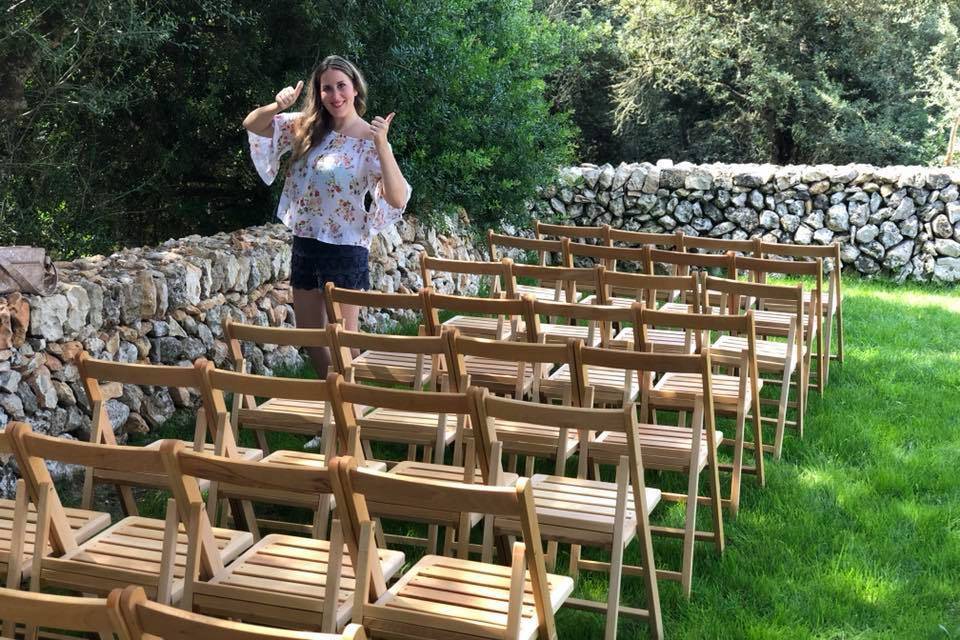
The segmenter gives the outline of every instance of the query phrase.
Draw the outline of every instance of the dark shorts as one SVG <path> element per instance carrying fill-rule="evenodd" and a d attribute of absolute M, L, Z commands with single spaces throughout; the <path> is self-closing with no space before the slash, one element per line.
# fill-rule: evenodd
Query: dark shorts
<path fill-rule="evenodd" d="M 305 290 L 323 289 L 326 282 L 333 282 L 336 287 L 369 290 L 369 277 L 368 250 L 360 246 L 331 244 L 309 238 L 294 236 L 292 251 L 290 283 L 293 288 Z"/>

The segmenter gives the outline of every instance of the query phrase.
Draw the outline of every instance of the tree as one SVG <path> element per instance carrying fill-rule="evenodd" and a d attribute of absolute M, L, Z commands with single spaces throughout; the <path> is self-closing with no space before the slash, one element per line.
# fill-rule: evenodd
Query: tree
<path fill-rule="evenodd" d="M 863 0 L 654 0 L 619 0 L 615 8 L 623 23 L 618 42 L 628 60 L 615 91 L 619 131 L 637 138 L 651 158 L 657 155 L 699 161 L 837 162 L 916 163 L 931 159 L 925 140 L 929 123 L 918 65 L 943 38 L 943 17 L 956 21 L 945 0 L 909 0 L 893 3 L 876 3 Z"/>

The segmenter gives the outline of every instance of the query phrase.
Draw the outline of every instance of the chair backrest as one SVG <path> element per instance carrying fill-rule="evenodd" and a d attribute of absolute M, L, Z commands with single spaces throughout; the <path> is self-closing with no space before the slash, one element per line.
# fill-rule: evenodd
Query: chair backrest
<path fill-rule="evenodd" d="M 310 402 L 330 400 L 326 382 L 317 380 L 282 378 L 244 373 L 214 368 L 212 363 L 206 362 L 200 366 L 203 401 L 203 408 L 208 414 L 208 421 L 216 426 L 215 452 L 220 455 L 235 459 L 239 457 L 231 425 L 231 412 L 226 408 L 225 393 L 233 394 L 234 404 L 243 396 L 261 397 Z"/>
<path fill-rule="evenodd" d="M 504 248 L 535 252 L 537 256 L 537 264 L 547 266 L 547 258 L 552 254 L 557 254 L 560 260 L 564 260 L 564 246 L 570 242 L 569 238 L 564 238 L 557 240 L 550 240 L 520 237 L 494 233 L 491 229 L 487 231 L 487 238 L 490 261 L 496 261 L 503 257 L 502 252 L 497 248 Z"/>
<path fill-rule="evenodd" d="M 840 242 L 835 242 L 829 245 L 789 245 L 777 243 L 760 242 L 755 256 L 760 258 L 779 257 L 786 257 L 804 259 L 821 259 L 826 270 L 828 260 L 832 261 L 832 267 L 829 273 L 829 282 L 828 289 L 830 304 L 834 307 L 842 306 L 841 251 Z"/>
<path fill-rule="evenodd" d="M 123 640 L 129 638 L 126 626 L 121 615 L 119 590 L 110 593 L 107 598 L 77 597 L 0 588 L 0 620 L 7 621 L 3 633 L 13 639 L 13 628 L 11 623 L 20 623 L 29 628 L 43 627 L 73 632 L 95 633 L 103 640 L 109 640 L 116 636 Z"/>
<path fill-rule="evenodd" d="M 815 317 L 818 341 L 822 338 L 819 327 L 823 326 L 823 309 L 822 302 L 823 280 L 822 258 L 815 258 L 811 261 L 782 260 L 742 257 L 735 257 L 735 269 L 749 271 L 753 281 L 760 283 L 766 282 L 766 276 L 770 274 L 804 277 L 813 279 L 814 284 L 811 288 L 811 310 L 809 314 Z"/>
<path fill-rule="evenodd" d="M 603 304 L 607 304 L 614 289 L 621 291 L 633 291 L 634 299 L 649 307 L 653 307 L 659 299 L 673 300 L 678 298 L 682 300 L 689 300 L 694 306 L 694 311 L 698 310 L 699 296 L 699 281 L 696 275 L 678 276 L 653 275 L 645 273 L 628 273 L 605 270 L 602 274 L 602 292 L 599 302 Z"/>
<path fill-rule="evenodd" d="M 84 351 L 79 353 L 76 360 L 81 380 L 91 405 L 92 421 L 91 426 L 90 441 L 94 443 L 116 444 L 116 438 L 107 413 L 106 400 L 101 381 L 124 384 L 173 388 L 192 388 L 199 393 L 201 382 L 197 366 L 187 367 L 160 365 L 130 364 L 94 359 Z M 204 412 L 197 412 L 196 437 L 202 442 L 208 424 Z"/>
<path fill-rule="evenodd" d="M 245 341 L 257 344 L 273 344 L 282 346 L 307 347 L 329 347 L 329 337 L 324 329 L 317 329 L 269 327 L 234 322 L 228 315 L 223 321 L 223 329 L 231 359 L 235 370 L 239 372 L 245 372 L 245 362 L 241 342 Z"/>
<path fill-rule="evenodd" d="M 657 233 L 625 230 L 611 227 L 608 233 L 608 240 L 611 244 L 617 242 L 627 245 L 638 246 L 648 246 L 652 248 L 660 248 L 667 249 L 682 250 L 682 243 L 681 232 L 669 233 Z"/>
<path fill-rule="evenodd" d="M 528 364 L 533 365 L 534 379 L 531 394 L 535 399 L 539 399 L 540 383 L 545 379 L 548 372 L 548 365 L 563 365 L 574 366 L 572 339 L 565 344 L 557 343 L 525 343 L 510 341 L 501 341 L 465 336 L 453 331 L 448 336 L 449 352 L 448 359 L 451 375 L 460 379 L 460 388 L 464 390 L 471 384 L 464 359 L 467 355 L 500 361 L 518 363 L 518 385 L 523 383 L 522 367 Z M 568 396 L 564 398 L 567 404 L 579 405 L 582 395 L 574 380 L 571 379 Z M 521 397 L 523 392 L 518 389 L 515 397 Z"/>
<path fill-rule="evenodd" d="M 563 301 L 576 302 L 578 295 L 578 287 L 583 287 L 589 290 L 595 290 L 599 285 L 600 276 L 598 271 L 602 266 L 576 268 L 571 266 L 561 267 L 530 265 L 513 263 L 510 270 L 510 277 L 507 281 L 507 296 L 513 298 L 519 297 L 517 286 L 517 278 L 530 278 L 543 284 L 552 283 L 555 290 L 554 299 L 560 301 L 562 296 Z"/>
<path fill-rule="evenodd" d="M 374 291 L 355 290 L 336 287 L 333 283 L 329 282 L 325 284 L 324 297 L 327 308 L 329 322 L 335 322 L 343 324 L 343 317 L 341 306 L 345 304 L 370 309 L 401 309 L 423 314 L 424 307 L 423 292 L 407 294 L 401 293 L 385 293 Z"/>
<path fill-rule="evenodd" d="M 123 590 L 119 598 L 119 610 L 132 640 L 140 640 L 202 638 L 206 640 L 365 640 L 366 636 L 362 627 L 354 624 L 348 625 L 343 634 L 326 634 L 259 626 L 200 615 L 177 608 L 150 601 L 141 587 L 131 586 Z"/>
<path fill-rule="evenodd" d="M 421 273 L 424 287 L 436 289 L 434 285 L 434 272 L 442 272 L 452 275 L 489 277 L 489 296 L 494 299 L 502 291 L 509 276 L 509 266 L 513 261 L 509 258 L 503 258 L 499 261 L 485 262 L 481 261 L 445 259 L 429 257 L 424 250 L 420 254 Z"/>
<path fill-rule="evenodd" d="M 666 264 L 673 267 L 672 274 L 680 276 L 687 275 L 693 270 L 720 269 L 725 276 L 732 277 L 735 272 L 735 255 L 732 251 L 721 254 L 690 253 L 679 251 L 666 251 L 653 248 L 650 252 L 651 267 L 648 273 L 653 273 L 652 264 Z"/>
<path fill-rule="evenodd" d="M 592 245 L 581 243 L 570 243 L 567 247 L 570 257 L 569 262 L 576 264 L 577 258 L 589 259 L 593 264 L 601 264 L 609 270 L 617 271 L 619 267 L 626 266 L 628 271 L 644 271 L 649 261 L 648 255 L 649 247 L 618 247 L 602 245 Z"/>
<path fill-rule="evenodd" d="M 534 220 L 534 237 L 538 239 L 543 239 L 547 236 L 560 239 L 567 238 L 573 241 L 578 241 L 595 240 L 602 244 L 606 244 L 609 227 L 607 224 L 596 226 L 584 226 L 544 223 L 538 220 Z"/>
<path fill-rule="evenodd" d="M 739 240 L 687 235 L 679 232 L 682 242 L 682 251 L 688 251 L 695 249 L 704 253 L 724 253 L 732 251 L 746 255 L 756 255 L 758 248 L 760 242 L 758 238 Z"/>
<path fill-rule="evenodd" d="M 563 319 L 569 321 L 584 321 L 588 323 L 587 341 L 592 343 L 597 332 L 599 332 L 601 344 L 610 346 L 613 336 L 613 324 L 622 326 L 633 321 L 633 315 L 629 307 L 614 306 L 598 304 L 585 304 L 550 302 L 538 300 L 534 302 L 533 307 L 535 313 L 538 317 L 544 315 L 550 318 Z"/>
<path fill-rule="evenodd" d="M 414 510 L 429 504 L 431 509 L 444 510 L 454 513 L 476 513 L 519 518 L 525 548 L 523 556 L 525 567 L 514 566 L 515 574 L 521 577 L 516 586 L 523 590 L 523 573 L 516 574 L 516 569 L 526 569 L 540 628 L 540 637 L 549 638 L 557 637 L 532 489 L 528 479 L 522 477 L 514 487 L 504 487 L 424 480 L 395 476 L 359 467 L 357 459 L 341 456 L 331 461 L 335 492 L 345 539 L 357 576 L 356 593 L 361 594 L 354 609 L 354 617 L 362 620 L 364 606 L 374 603 L 384 592 L 386 587 L 376 559 L 373 526 L 367 502 L 389 502 Z M 520 613 L 518 600 L 511 596 L 506 637 L 516 637 Z M 411 610 L 406 617 L 414 626 L 421 615 L 425 627 L 435 624 L 436 614 L 418 612 Z M 463 622 L 463 635 L 489 635 L 489 628 L 475 629 L 475 623 Z"/>
<path fill-rule="evenodd" d="M 523 328 L 526 341 L 536 341 L 537 327 L 528 322 L 531 304 L 521 297 L 510 296 L 506 298 L 495 299 L 439 294 L 429 290 L 424 291 L 424 314 L 427 333 L 436 336 L 440 335 L 442 328 L 440 320 L 440 311 L 448 311 L 460 313 L 509 318 L 512 324 L 516 324 L 515 320 L 524 320 L 527 325 Z"/>
<path fill-rule="evenodd" d="M 46 502 L 50 518 L 50 542 L 55 554 L 60 555 L 76 547 L 76 541 L 71 530 L 59 498 L 53 488 L 53 481 L 45 463 L 48 460 L 123 473 L 147 473 L 163 475 L 166 470 L 159 451 L 151 448 L 89 443 L 50 437 L 32 432 L 30 426 L 24 423 L 11 423 L 5 428 L 31 500 L 38 506 L 42 500 Z"/>
<path fill-rule="evenodd" d="M 748 309 L 744 315 L 714 314 L 680 313 L 640 308 L 636 320 L 636 345 L 638 350 L 648 352 L 655 350 L 648 336 L 648 330 L 653 327 L 663 327 L 693 332 L 696 353 L 702 353 L 705 348 L 709 347 L 712 332 L 724 334 L 745 336 L 747 340 L 747 350 L 745 354 L 751 368 L 751 375 L 756 374 L 756 338 L 753 311 Z M 713 360 L 714 364 L 724 364 L 738 366 L 742 365 L 742 361 L 727 362 L 714 353 Z"/>

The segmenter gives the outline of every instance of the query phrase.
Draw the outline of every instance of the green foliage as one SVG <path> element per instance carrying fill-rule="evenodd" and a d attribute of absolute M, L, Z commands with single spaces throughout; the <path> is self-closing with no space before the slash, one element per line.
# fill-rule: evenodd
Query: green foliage
<path fill-rule="evenodd" d="M 180 1 L 147 5 L 133 0 L 99 3 L 40 1 L 14 3 L 0 18 L 5 21 L 0 56 L 8 62 L 0 92 L 0 243 L 34 243 L 55 249 L 62 257 L 163 240 L 171 236 L 231 229 L 272 219 L 281 183 L 264 189 L 248 158 L 246 136 L 239 123 L 251 108 L 270 101 L 280 88 L 306 76 L 323 56 L 336 52 L 354 59 L 366 73 L 371 89 L 368 116 L 398 112 L 390 138 L 415 193 L 409 209 L 414 215 L 445 214 L 463 206 L 482 226 L 495 226 L 503 219 L 524 221 L 523 199 L 572 156 L 573 129 L 566 114 L 552 112 L 545 95 L 545 79 L 576 60 L 562 48 L 562 25 L 535 11 L 530 3 L 504 0 L 411 3 L 388 0 L 331 4 L 301 1 L 271 5 L 247 0 Z"/>
<path fill-rule="evenodd" d="M 831 162 L 840 164 L 852 161 L 882 164 L 927 162 L 944 147 L 945 137 L 940 136 L 932 147 L 925 143 L 930 117 L 924 99 L 927 75 L 920 72 L 925 62 L 943 68 L 931 56 L 958 24 L 958 14 L 946 0 L 914 0 L 892 3 L 840 0 L 787 0 L 781 1 L 619 0 L 614 7 L 622 26 L 617 40 L 627 63 L 614 92 L 619 125 L 624 136 L 634 137 L 646 156 L 711 161 Z"/>

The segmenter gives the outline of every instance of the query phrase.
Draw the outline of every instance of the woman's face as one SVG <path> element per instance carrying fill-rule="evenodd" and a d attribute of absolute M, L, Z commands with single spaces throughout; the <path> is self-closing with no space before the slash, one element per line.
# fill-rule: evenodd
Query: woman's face
<path fill-rule="evenodd" d="M 335 118 L 345 118 L 356 112 L 354 102 L 357 92 L 349 76 L 341 71 L 334 69 L 328 69 L 321 74 L 320 81 L 320 93 L 322 106 Z"/>

